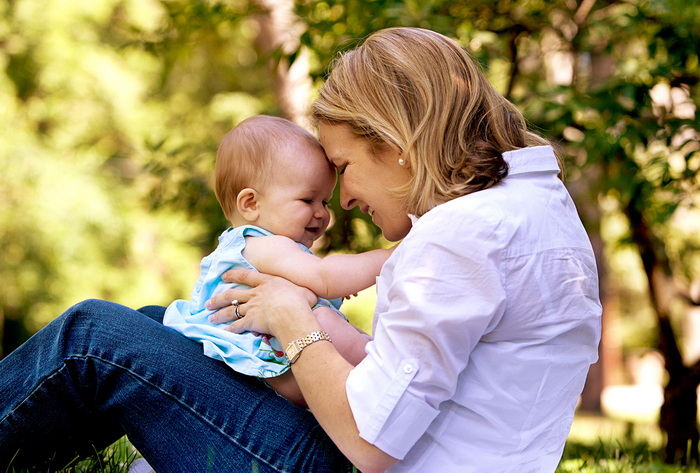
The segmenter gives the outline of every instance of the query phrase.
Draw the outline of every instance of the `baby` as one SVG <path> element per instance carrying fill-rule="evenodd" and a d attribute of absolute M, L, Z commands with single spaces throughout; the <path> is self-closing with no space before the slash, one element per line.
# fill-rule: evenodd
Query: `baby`
<path fill-rule="evenodd" d="M 214 325 L 207 318 L 214 312 L 206 309 L 205 304 L 212 296 L 235 286 L 222 281 L 221 275 L 230 268 L 241 267 L 283 277 L 300 286 L 306 287 L 322 298 L 314 308 L 315 315 L 341 355 L 355 366 L 365 356 L 364 349 L 368 336 L 350 324 L 338 310 L 343 298 L 371 286 L 392 250 L 379 249 L 359 254 L 337 254 L 318 259 L 308 248 L 327 230 L 330 219 L 328 204 L 336 183 L 336 175 L 319 142 L 313 135 L 287 120 L 266 116 L 255 116 L 245 120 L 225 136 L 218 149 L 215 173 L 216 196 L 231 226 L 219 238 L 219 245 L 213 253 L 202 260 L 200 275 L 189 300 L 176 300 L 166 310 L 164 324 L 201 343 L 206 355 L 223 361 L 240 373 L 261 378 L 281 395 L 298 405 L 305 406 L 303 397 L 289 370 L 289 363 L 278 341 L 269 335 L 253 333 L 234 334 L 225 330 L 227 324 Z"/>

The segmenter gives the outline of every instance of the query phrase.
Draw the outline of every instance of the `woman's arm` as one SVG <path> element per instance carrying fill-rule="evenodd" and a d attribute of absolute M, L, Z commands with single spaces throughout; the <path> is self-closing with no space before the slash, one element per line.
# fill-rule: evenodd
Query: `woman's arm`
<path fill-rule="evenodd" d="M 346 395 L 345 384 L 352 367 L 337 351 L 331 342 L 320 341 L 307 346 L 292 367 L 292 371 L 310 409 L 320 424 L 341 451 L 364 473 L 381 472 L 395 464 L 397 460 L 360 438 Z M 281 278 L 244 270 L 232 270 L 225 274 L 224 280 L 251 286 L 253 289 L 232 289 L 214 297 L 208 305 L 212 309 L 222 308 L 212 316 L 216 322 L 234 320 L 229 329 L 235 332 L 254 331 L 274 334 L 283 346 L 322 328 L 309 307 L 316 301 L 316 295 Z M 245 316 L 236 321 L 230 302 L 233 297 L 241 301 L 240 312 Z"/>
<path fill-rule="evenodd" d="M 321 306 L 313 310 L 314 315 L 325 332 L 328 333 L 337 352 L 354 367 L 366 356 L 365 346 L 371 337 L 344 319 L 335 311 L 327 307 Z M 265 382 L 279 394 L 300 407 L 308 408 L 298 384 L 293 375 L 292 371 L 287 371 L 282 376 L 266 378 Z"/>
<path fill-rule="evenodd" d="M 392 253 L 393 249 L 379 249 L 356 254 L 335 254 L 320 258 L 302 250 L 296 242 L 284 236 L 271 235 L 262 237 L 250 237 L 246 239 L 246 247 L 242 255 L 260 272 L 282 277 L 300 286 L 308 288 L 320 297 L 331 299 L 354 294 L 373 285 L 385 261 Z"/>

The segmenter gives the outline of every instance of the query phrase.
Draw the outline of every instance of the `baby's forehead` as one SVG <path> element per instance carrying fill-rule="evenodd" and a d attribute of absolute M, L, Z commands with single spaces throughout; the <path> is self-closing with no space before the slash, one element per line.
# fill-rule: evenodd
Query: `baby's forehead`
<path fill-rule="evenodd" d="M 306 147 L 288 147 L 275 154 L 271 167 L 276 171 L 275 174 L 278 178 L 291 177 L 298 180 L 299 176 L 298 173 L 313 175 L 316 180 L 323 179 L 324 182 L 329 181 L 335 184 L 337 177 L 336 169 L 323 152 L 308 146 Z"/>
<path fill-rule="evenodd" d="M 321 146 L 315 146 L 307 141 L 298 141 L 286 143 L 280 147 L 274 159 L 280 161 L 285 160 L 288 165 L 300 165 L 307 164 L 311 165 L 318 164 L 322 164 L 333 167 Z"/>
<path fill-rule="evenodd" d="M 318 173 L 325 183 L 326 183 L 330 186 L 334 187 L 337 181 L 337 172 L 335 167 L 328 161 L 324 160 L 323 164 L 322 162 L 323 169 L 327 171 L 325 172 Z"/>
<path fill-rule="evenodd" d="M 281 143 L 277 143 L 277 148 L 281 154 L 288 156 L 306 156 L 310 158 L 328 160 L 325 151 L 318 141 L 302 136 L 298 136 Z"/>

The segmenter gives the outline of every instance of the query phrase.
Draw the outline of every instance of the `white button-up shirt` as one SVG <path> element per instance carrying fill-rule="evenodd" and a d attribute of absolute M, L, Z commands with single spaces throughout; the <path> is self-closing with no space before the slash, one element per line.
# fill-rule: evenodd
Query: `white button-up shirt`
<path fill-rule="evenodd" d="M 374 319 L 373 340 L 367 346 L 367 357 L 352 371 L 345 387 L 361 437 L 400 461 L 390 472 L 554 472 L 558 464 L 590 363 L 596 362 L 601 310 L 596 266 L 591 246 L 569 194 L 556 174 L 560 171 L 551 147 L 534 147 L 503 154 L 509 165 L 509 177 L 494 187 L 443 203 L 414 221 L 413 228 L 386 263 L 377 281 L 378 300 Z"/>

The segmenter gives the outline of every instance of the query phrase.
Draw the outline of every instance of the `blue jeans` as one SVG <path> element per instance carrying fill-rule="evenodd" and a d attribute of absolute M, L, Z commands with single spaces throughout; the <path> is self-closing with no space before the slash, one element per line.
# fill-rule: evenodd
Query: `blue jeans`
<path fill-rule="evenodd" d="M 257 379 L 238 374 L 221 362 L 203 356 L 201 346 L 161 324 L 164 307 L 150 306 L 137 311 L 109 302 L 91 300 L 77 304 L 52 322 L 0 362 L 0 472 L 15 457 L 12 465 L 17 467 L 53 457 L 55 466 L 77 454 L 84 455 L 106 446 L 126 434 L 131 442 L 158 472 L 345 472 L 352 468 L 308 411 L 286 401 Z"/>

